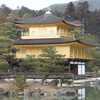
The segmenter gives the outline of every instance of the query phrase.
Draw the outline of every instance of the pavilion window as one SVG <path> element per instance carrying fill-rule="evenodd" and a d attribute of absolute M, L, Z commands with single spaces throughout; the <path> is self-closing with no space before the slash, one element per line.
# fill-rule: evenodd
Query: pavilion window
<path fill-rule="evenodd" d="M 34 30 L 33 30 L 31 34 L 33 36 L 35 36 L 37 32 Z"/>
<path fill-rule="evenodd" d="M 50 30 L 49 33 L 51 35 L 55 35 L 55 31 L 54 30 Z"/>

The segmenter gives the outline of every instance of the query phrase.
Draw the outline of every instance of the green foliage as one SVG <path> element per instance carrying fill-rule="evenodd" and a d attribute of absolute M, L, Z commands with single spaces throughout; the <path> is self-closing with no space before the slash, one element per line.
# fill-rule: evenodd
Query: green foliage
<path fill-rule="evenodd" d="M 43 54 L 41 54 L 40 53 L 39 58 L 35 58 L 34 54 L 33 56 L 27 55 L 26 59 L 23 59 L 22 62 L 19 63 L 19 64 L 24 71 L 25 75 L 27 71 L 27 69 L 30 69 L 31 71 L 35 71 L 36 73 L 44 76 L 42 80 L 43 80 L 41 84 L 42 84 L 47 77 L 53 72 L 60 72 L 60 73 L 64 71 L 64 70 L 68 68 L 61 63 L 65 62 L 65 58 L 64 60 L 65 55 L 57 54 L 56 48 L 52 46 L 48 46 L 46 47 L 45 47 L 41 50 L 43 50 Z"/>
<path fill-rule="evenodd" d="M 85 34 L 82 34 L 82 30 L 80 29 L 75 29 L 68 32 L 71 34 L 75 34 L 75 39 L 82 41 L 81 42 L 93 44 L 98 44 L 98 38 L 96 36 L 89 33 Z"/>
<path fill-rule="evenodd" d="M 8 16 L 9 13 L 11 13 L 12 9 L 11 9 L 4 4 L 2 4 L 0 8 L 5 15 Z"/>
<path fill-rule="evenodd" d="M 65 55 L 57 54 L 56 48 L 52 46 L 46 46 L 48 47 L 44 47 L 42 50 L 43 52 L 44 53 L 39 55 L 40 57 L 44 57 L 52 59 L 59 59 L 65 57 Z"/>
<path fill-rule="evenodd" d="M 19 15 L 21 19 L 25 13 L 33 15 L 33 17 L 36 17 L 37 15 L 35 11 L 23 6 L 22 6 L 20 10 L 19 11 Z"/>
<path fill-rule="evenodd" d="M 25 20 L 30 19 L 32 18 L 32 14 L 28 14 L 26 13 L 22 16 L 21 20 Z"/>
<path fill-rule="evenodd" d="M 11 46 L 12 46 L 11 42 L 12 40 L 11 39 L 6 37 L 0 36 L 0 71 L 3 72 L 1 71 L 6 71 L 8 69 L 9 65 L 6 61 L 5 56 L 5 55 L 9 54 L 10 50 L 9 52 Z"/>
<path fill-rule="evenodd" d="M 70 73 L 63 73 L 58 77 L 60 80 L 60 87 L 61 85 L 61 88 L 63 83 L 67 83 L 68 85 L 72 84 L 73 81 L 69 79 L 73 79 L 73 78 Z"/>
<path fill-rule="evenodd" d="M 0 24 L 4 22 L 5 22 L 6 18 L 6 17 L 2 11 L 0 9 Z"/>
<path fill-rule="evenodd" d="M 7 17 L 7 21 L 10 22 L 14 22 L 16 20 L 20 20 L 19 13 L 17 10 L 13 10 L 15 11 L 11 11 L 11 12 Z"/>
<path fill-rule="evenodd" d="M 100 68 L 97 66 L 96 65 L 93 69 L 94 72 L 95 70 L 96 74 Z"/>
<path fill-rule="evenodd" d="M 4 58 L 9 65 L 9 69 L 12 70 L 15 68 L 15 65 L 13 65 L 17 60 L 17 58 L 15 58 L 15 55 L 4 55 Z M 16 64 L 16 66 L 17 66 L 17 65 Z"/>
<path fill-rule="evenodd" d="M 18 34 L 21 34 L 21 30 L 23 30 L 19 28 L 18 30 L 17 27 L 14 26 L 14 23 L 8 22 L 4 22 L 6 23 L 2 23 L 0 26 L 0 36 L 8 37 L 9 38 L 13 39 L 17 39 L 21 36 Z"/>
<path fill-rule="evenodd" d="M 22 62 L 19 63 L 19 65 L 20 67 L 17 67 L 13 69 L 18 71 L 19 70 L 19 71 L 24 71 L 24 77 L 26 80 L 27 70 L 29 70 L 30 69 L 30 71 L 33 69 L 34 70 L 34 67 L 33 67 L 34 66 L 34 62 L 35 62 L 35 56 L 34 55 L 27 55 L 25 59 L 22 59 Z M 33 68 L 32 67 L 33 67 Z"/>
<path fill-rule="evenodd" d="M 16 47 L 13 47 L 9 50 L 14 54 L 18 51 L 20 51 L 20 48 Z"/>
<path fill-rule="evenodd" d="M 0 60 L 0 72 L 1 72 L 5 71 L 9 69 L 9 64 L 8 63 L 3 61 L 4 60 Z"/>
<path fill-rule="evenodd" d="M 60 72 L 60 73 L 64 71 L 64 70 L 68 68 L 62 64 L 65 60 L 64 59 L 65 55 L 58 54 L 55 47 L 51 46 L 46 46 L 48 47 L 45 47 L 41 50 L 43 50 L 43 53 L 39 55 L 41 57 L 35 60 L 37 61 L 34 62 L 36 74 L 37 73 L 45 76 L 43 78 L 45 79 L 42 79 L 41 84 L 43 84 L 44 80 L 53 72 Z"/>
<path fill-rule="evenodd" d="M 15 61 L 16 61 L 15 56 L 13 55 L 4 55 L 4 57 L 9 64 L 9 62 L 12 63 Z"/>
<path fill-rule="evenodd" d="M 19 74 L 15 76 L 17 77 L 13 78 L 15 79 L 15 82 L 12 83 L 17 86 L 20 90 L 24 90 L 23 89 L 29 86 L 28 85 L 25 81 L 25 77 L 24 79 L 23 75 Z"/>
<path fill-rule="evenodd" d="M 89 10 L 91 11 L 95 11 L 96 9 L 99 10 L 100 8 L 99 3 L 100 5 L 100 1 L 98 0 L 86 0 L 88 2 L 89 6 Z M 67 3 L 59 4 L 54 4 L 49 7 L 52 9 L 54 10 L 52 11 L 58 11 L 65 12 L 66 8 L 66 4 L 67 5 L 71 2 Z M 76 8 L 79 2 L 84 2 L 85 0 L 79 0 L 72 3 L 75 5 Z M 45 7 L 45 9 L 46 9 L 46 8 Z"/>
<path fill-rule="evenodd" d="M 33 66 L 33 62 L 35 62 L 35 55 L 27 55 L 25 59 L 22 59 L 22 63 L 21 61 L 19 64 L 22 68 L 24 71 L 25 67 L 28 67 Z"/>
<path fill-rule="evenodd" d="M 96 75 L 96 77 L 100 77 L 100 72 L 97 72 Z"/>
<path fill-rule="evenodd" d="M 39 56 L 44 58 L 39 58 L 39 63 L 40 61 L 39 66 L 41 67 L 42 66 L 44 68 L 45 72 L 51 73 L 52 72 L 59 71 L 63 71 L 64 70 L 64 66 L 66 68 L 64 65 L 61 64 L 65 61 L 64 60 L 65 55 L 57 54 L 56 48 L 52 46 L 46 46 L 48 47 L 44 47 L 43 50 L 42 48 L 43 52 L 44 53 L 40 54 L 41 55 Z"/>
<path fill-rule="evenodd" d="M 3 57 L 4 55 L 9 53 L 10 47 L 12 46 L 12 42 L 11 44 L 12 40 L 11 39 L 6 37 L 0 36 L 0 56 Z"/>

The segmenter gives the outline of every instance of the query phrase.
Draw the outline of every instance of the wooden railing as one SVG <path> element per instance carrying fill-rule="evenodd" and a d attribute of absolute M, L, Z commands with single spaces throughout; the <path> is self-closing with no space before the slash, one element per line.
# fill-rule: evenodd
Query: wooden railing
<path fill-rule="evenodd" d="M 74 58 L 85 59 L 93 59 L 92 55 L 83 54 L 85 55 L 81 54 L 77 54 L 71 53 L 70 56 L 70 58 Z"/>
<path fill-rule="evenodd" d="M 69 54 L 62 54 L 67 56 L 64 57 L 67 58 L 72 58 L 83 59 L 87 59 L 92 60 L 94 58 L 90 55 L 84 54 L 85 55 L 81 54 L 77 54 L 71 53 Z M 16 57 L 19 58 L 25 58 L 27 54 L 28 55 L 35 55 L 36 59 L 37 58 L 39 54 L 42 54 L 40 53 L 34 53 L 36 54 L 32 53 L 20 53 L 16 54 Z"/>
<path fill-rule="evenodd" d="M 69 33 L 65 34 L 61 34 L 60 38 L 61 37 L 62 38 L 74 40 L 75 39 L 75 35 L 74 34 L 70 34 Z"/>
<path fill-rule="evenodd" d="M 29 38 L 27 39 L 34 37 L 42 37 L 40 38 L 45 37 L 57 37 L 61 38 L 70 39 L 74 40 L 75 38 L 74 34 L 71 34 L 63 32 L 64 33 L 59 34 L 58 32 L 53 34 L 48 33 L 38 34 L 40 33 L 32 34 L 28 32 L 21 32 L 21 38 Z"/>

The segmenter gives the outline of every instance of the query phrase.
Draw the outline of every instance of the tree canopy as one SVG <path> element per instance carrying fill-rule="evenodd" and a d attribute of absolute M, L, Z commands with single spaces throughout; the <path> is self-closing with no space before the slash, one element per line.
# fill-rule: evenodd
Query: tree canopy
<path fill-rule="evenodd" d="M 31 70 L 37 73 L 38 74 L 43 75 L 43 77 L 40 84 L 43 84 L 44 81 L 46 81 L 44 80 L 48 78 L 50 74 L 54 72 L 58 72 L 60 73 L 64 71 L 64 70 L 68 68 L 69 67 L 64 66 L 63 63 L 65 61 L 64 57 L 65 55 L 58 54 L 55 47 L 51 46 L 46 46 L 48 47 L 45 47 L 41 50 L 43 50 L 43 54 L 41 54 L 40 53 L 39 58 L 34 58 L 34 56 L 27 56 L 27 58 L 23 60 L 24 61 L 19 64 L 21 67 L 24 67 L 24 71 L 26 71 L 25 68 L 26 70 L 29 66 L 30 70 Z"/>

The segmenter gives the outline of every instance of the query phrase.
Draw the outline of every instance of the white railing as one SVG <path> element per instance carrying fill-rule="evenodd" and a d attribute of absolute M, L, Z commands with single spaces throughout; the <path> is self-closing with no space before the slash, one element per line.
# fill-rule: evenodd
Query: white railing
<path fill-rule="evenodd" d="M 21 38 L 27 38 L 25 39 L 29 38 L 27 39 L 34 37 L 32 38 L 37 37 L 59 37 L 67 39 L 71 39 L 74 40 L 75 38 L 74 34 L 72 34 L 64 33 L 64 32 L 60 34 L 58 32 L 54 34 L 46 33 L 38 34 L 40 33 L 35 34 L 31 34 L 28 32 L 21 32 Z"/>

